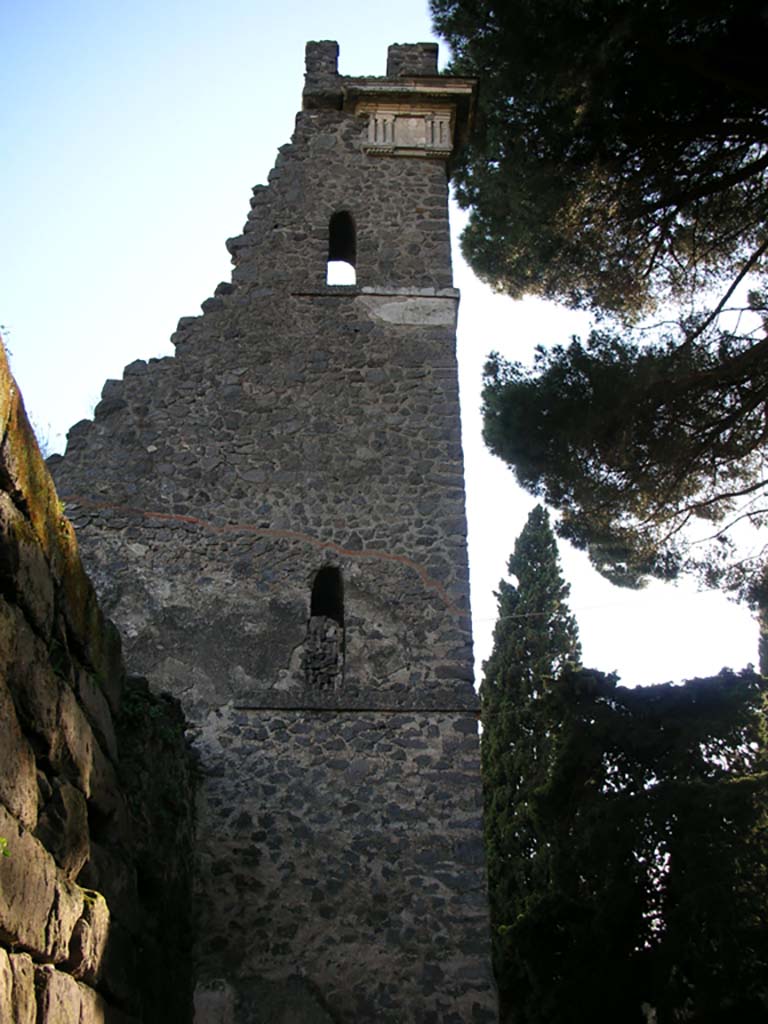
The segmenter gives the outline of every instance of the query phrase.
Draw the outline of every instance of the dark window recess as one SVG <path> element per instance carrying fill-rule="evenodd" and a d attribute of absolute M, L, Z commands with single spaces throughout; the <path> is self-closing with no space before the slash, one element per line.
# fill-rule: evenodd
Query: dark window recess
<path fill-rule="evenodd" d="M 325 567 L 316 574 L 312 589 L 310 613 L 304 655 L 304 662 L 307 684 L 318 689 L 336 689 L 340 687 L 343 676 L 344 654 L 344 630 L 343 581 L 338 568 Z"/>
<path fill-rule="evenodd" d="M 327 284 L 344 284 L 348 285 L 356 283 L 356 233 L 353 218 L 347 211 L 339 211 L 331 216 L 329 224 L 329 236 L 327 278 Z"/>

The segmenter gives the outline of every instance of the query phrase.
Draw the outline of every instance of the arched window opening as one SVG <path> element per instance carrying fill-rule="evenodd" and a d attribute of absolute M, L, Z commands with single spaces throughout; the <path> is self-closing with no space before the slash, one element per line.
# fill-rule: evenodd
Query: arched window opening
<path fill-rule="evenodd" d="M 344 622 L 343 583 L 340 571 L 334 567 L 326 566 L 319 570 L 315 577 L 312 588 L 309 619 L 304 654 L 304 663 L 307 685 L 319 689 L 338 689 L 342 684 L 344 660 Z"/>
<path fill-rule="evenodd" d="M 331 216 L 329 224 L 329 237 L 327 275 L 327 285 L 356 285 L 356 234 L 354 222 L 350 213 L 346 211 L 338 211 Z"/>
<path fill-rule="evenodd" d="M 343 600 L 343 583 L 340 571 L 336 567 L 326 566 L 319 570 L 314 579 L 311 598 L 311 616 L 322 616 L 332 619 L 340 625 L 344 625 Z"/>

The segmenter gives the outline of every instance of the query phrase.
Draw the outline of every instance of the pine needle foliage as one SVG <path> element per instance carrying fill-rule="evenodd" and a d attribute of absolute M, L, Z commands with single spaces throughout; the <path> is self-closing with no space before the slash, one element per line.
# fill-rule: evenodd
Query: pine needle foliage
<path fill-rule="evenodd" d="M 588 552 L 597 569 L 617 584 L 638 587 L 650 576 L 668 580 L 687 572 L 746 601 L 768 622 L 768 542 L 768 129 L 768 99 L 764 68 L 768 39 L 768 11 L 759 0 L 430 0 L 436 29 L 452 46 L 452 72 L 478 78 L 478 113 L 474 135 L 453 169 L 457 199 L 471 211 L 461 246 L 473 269 L 496 289 L 516 297 L 533 294 L 595 312 L 597 325 L 585 342 L 540 352 L 533 369 L 491 358 L 484 393 L 485 435 L 490 447 L 513 467 L 522 485 L 559 513 L 558 532 Z"/>

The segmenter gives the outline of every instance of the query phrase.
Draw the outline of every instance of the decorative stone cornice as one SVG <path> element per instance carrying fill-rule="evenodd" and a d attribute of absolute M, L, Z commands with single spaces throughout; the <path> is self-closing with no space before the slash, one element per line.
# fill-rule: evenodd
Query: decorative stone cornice
<path fill-rule="evenodd" d="M 427 78 L 374 79 L 348 80 L 343 87 L 343 107 L 358 116 L 367 116 L 369 120 L 368 137 L 362 148 L 371 155 L 418 156 L 447 159 L 466 142 L 471 127 L 474 103 L 475 84 L 473 80 L 435 76 Z"/>

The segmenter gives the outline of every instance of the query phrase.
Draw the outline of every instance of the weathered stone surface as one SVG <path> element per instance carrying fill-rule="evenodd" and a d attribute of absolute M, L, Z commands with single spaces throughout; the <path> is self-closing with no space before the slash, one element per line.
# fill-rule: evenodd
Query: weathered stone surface
<path fill-rule="evenodd" d="M 52 788 L 50 798 L 42 810 L 35 835 L 52 855 L 67 878 L 72 880 L 76 878 L 89 856 L 89 832 L 87 806 L 83 792 L 66 782 L 57 782 Z"/>
<path fill-rule="evenodd" d="M 80 987 L 74 979 L 49 965 L 35 967 L 35 980 L 38 1010 L 38 1024 L 80 1024 L 81 1018 L 82 999 Z"/>
<path fill-rule="evenodd" d="M 73 781 L 88 798 L 91 794 L 91 779 L 93 770 L 95 739 L 89 723 L 72 689 L 66 685 L 61 687 L 57 736 L 58 742 L 52 759 L 57 769 Z"/>
<path fill-rule="evenodd" d="M 37 1007 L 36 1003 L 34 965 L 29 954 L 11 954 L 9 958 L 13 980 L 13 1004 L 16 1017 L 13 1024 L 34 1024 L 37 1019 Z"/>
<path fill-rule="evenodd" d="M 84 897 L 83 891 L 79 887 L 61 876 L 56 879 L 53 903 L 46 930 L 46 958 L 59 965 L 68 959 L 71 938 L 78 921 L 83 913 Z"/>
<path fill-rule="evenodd" d="M 18 506 L 20 501 L 24 504 L 27 522 L 36 536 L 45 556 L 50 560 L 59 543 L 58 535 L 62 516 L 58 498 L 51 478 L 40 453 L 34 433 L 27 419 L 21 395 L 8 372 L 4 348 L 0 354 L 0 362 L 3 368 L 0 379 L 5 391 L 2 405 L 8 409 L 5 432 L 0 445 L 0 486 Z"/>
<path fill-rule="evenodd" d="M 286 945 L 300 951 L 306 977 L 323 979 L 322 996 L 342 1020 L 419 1019 L 461 975 L 461 992 L 454 990 L 450 1003 L 463 1021 L 488 1008 L 485 994 L 492 983 L 489 962 L 466 954 L 485 947 L 485 872 L 481 838 L 481 793 L 476 768 L 478 740 L 476 719 L 459 714 L 411 712 L 341 716 L 327 710 L 310 716 L 298 710 L 256 714 L 227 710 L 200 734 L 205 764 L 217 781 L 214 812 L 204 801 L 199 825 L 203 833 L 216 822 L 216 847 L 201 853 L 201 877 L 215 876 L 216 913 L 203 903 L 204 920 L 221 923 L 207 933 L 203 961 L 212 974 L 227 967 L 218 950 L 240 948 L 240 973 L 274 978 L 280 971 Z M 339 958 L 339 937 L 355 935 L 355 962 Z M 257 878 L 261 900 L 247 902 L 242 889 L 246 878 Z M 468 949 L 458 953 L 452 945 L 457 931 L 467 935 Z M 439 977 L 424 964 L 443 965 Z M 419 1012 L 402 1010 L 402 999 Z"/>
<path fill-rule="evenodd" d="M 56 893 L 56 873 L 54 860 L 34 837 L 0 805 L 0 835 L 7 839 L 10 856 L 0 858 L 0 938 L 13 945 L 28 949 L 38 956 L 45 958 L 49 952 L 47 934 L 49 921 Z"/>
<path fill-rule="evenodd" d="M 48 563 L 34 531 L 7 494 L 0 492 L 0 588 L 3 592 L 12 594 L 28 613 L 31 620 L 44 636 L 48 634 L 53 621 L 54 587 Z"/>
<path fill-rule="evenodd" d="M 33 962 L 27 954 L 8 954 L 0 947 L 0 1019 L 6 1024 L 36 1024 L 36 1006 Z"/>
<path fill-rule="evenodd" d="M 3 1008 L 5 1013 L 10 1017 L 13 1012 L 13 979 L 9 960 L 7 954 L 4 949 L 0 948 L 0 1008 Z"/>
<path fill-rule="evenodd" d="M 114 767 L 95 740 L 92 749 L 92 765 L 90 778 L 91 804 L 109 823 L 109 829 L 113 842 L 127 842 L 129 835 L 128 812 L 124 795 Z"/>
<path fill-rule="evenodd" d="M 38 958 L 58 963 L 66 960 L 73 930 L 82 912 L 82 890 L 57 874 L 54 860 L 39 842 L 0 807 L 0 835 L 6 837 L 10 856 L 0 858 L 0 938 L 12 945 L 24 948 Z"/>
<path fill-rule="evenodd" d="M 117 762 L 118 752 L 111 709 L 104 689 L 93 674 L 82 669 L 77 675 L 77 694 L 100 743 L 113 762 Z"/>
<path fill-rule="evenodd" d="M 142 910 L 138 895 L 135 864 L 131 861 L 126 861 L 123 851 L 112 851 L 107 847 L 91 839 L 89 853 L 89 859 L 78 878 L 78 882 L 87 889 L 96 891 L 104 896 L 111 912 L 120 919 L 124 926 L 134 934 L 139 931 L 142 921 Z"/>
<path fill-rule="evenodd" d="M 87 890 L 84 894 L 82 915 L 74 927 L 69 946 L 69 953 L 66 967 L 76 979 L 95 986 L 99 979 L 109 936 L 110 916 L 109 909 L 105 900 L 99 893 Z"/>
<path fill-rule="evenodd" d="M 35 761 L 31 746 L 24 736 L 20 728 L 11 696 L 4 679 L 0 677 L 0 768 L 0 800 L 27 829 L 34 829 L 37 823 L 38 798 Z"/>
<path fill-rule="evenodd" d="M 195 1024 L 276 1024 L 334 1024 L 334 1019 L 306 978 L 294 975 L 280 980 L 256 978 L 241 979 L 233 987 L 221 978 L 199 985 L 195 995 Z"/>
<path fill-rule="evenodd" d="M 58 747 L 59 706 L 61 691 L 61 681 L 55 670 L 54 665 L 60 648 L 52 641 L 49 649 L 35 633 L 17 607 L 10 607 L 8 611 L 8 620 L 13 639 L 13 645 L 9 661 L 7 681 L 15 702 L 18 716 L 27 734 L 35 741 L 40 752 L 49 757 Z"/>

